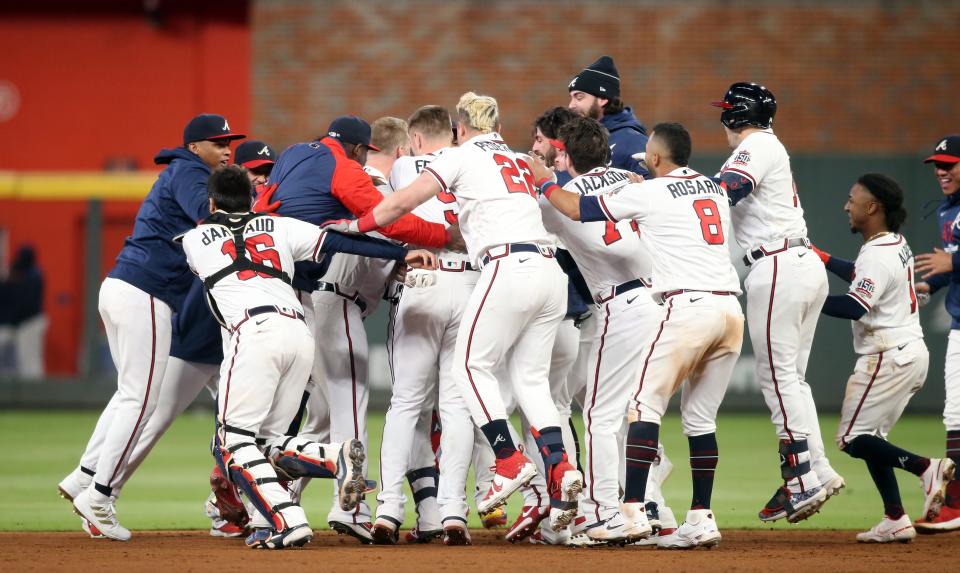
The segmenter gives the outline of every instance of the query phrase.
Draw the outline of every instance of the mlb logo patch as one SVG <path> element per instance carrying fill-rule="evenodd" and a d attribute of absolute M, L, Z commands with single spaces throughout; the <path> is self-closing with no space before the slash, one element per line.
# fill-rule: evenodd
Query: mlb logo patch
<path fill-rule="evenodd" d="M 750 160 L 750 151 L 742 150 L 737 154 L 732 163 L 734 165 L 747 165 Z"/>
<path fill-rule="evenodd" d="M 872 280 L 868 278 L 864 278 L 859 281 L 856 286 L 855 291 L 860 294 L 867 298 L 871 298 L 873 293 L 875 289 L 875 284 Z"/>

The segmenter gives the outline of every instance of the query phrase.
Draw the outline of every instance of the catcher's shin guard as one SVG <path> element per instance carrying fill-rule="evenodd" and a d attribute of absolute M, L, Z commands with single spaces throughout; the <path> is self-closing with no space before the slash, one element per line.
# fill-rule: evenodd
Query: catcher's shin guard
<path fill-rule="evenodd" d="M 296 436 L 284 436 L 272 444 L 267 449 L 268 455 L 277 469 L 282 473 L 284 478 L 295 479 L 305 477 L 314 477 L 332 479 L 336 477 L 337 467 L 336 460 L 327 457 L 324 445 Z"/>
<path fill-rule="evenodd" d="M 225 426 L 225 448 L 221 446 L 221 455 L 228 468 L 231 481 L 244 492 L 256 509 L 278 532 L 290 526 L 296 526 L 305 521 L 305 517 L 296 523 L 289 523 L 281 513 L 286 508 L 299 508 L 280 485 L 280 481 L 273 467 L 256 446 L 253 433 Z"/>

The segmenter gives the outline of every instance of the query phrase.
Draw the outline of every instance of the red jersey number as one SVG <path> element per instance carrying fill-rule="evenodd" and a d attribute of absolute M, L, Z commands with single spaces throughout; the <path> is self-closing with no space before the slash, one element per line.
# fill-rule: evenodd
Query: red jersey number
<path fill-rule="evenodd" d="M 606 221 L 605 230 L 603 237 L 604 243 L 608 246 L 622 239 L 622 235 L 616 227 L 616 223 L 610 221 Z M 637 222 L 631 219 L 630 224 L 631 229 L 639 236 L 641 235 Z"/>
<path fill-rule="evenodd" d="M 724 235 L 719 211 L 715 202 L 713 199 L 706 198 L 693 201 L 693 207 L 699 219 L 703 237 L 707 244 L 714 245 L 719 245 L 724 244 Z"/>
<path fill-rule="evenodd" d="M 494 154 L 493 158 L 496 164 L 501 167 L 500 171 L 504 182 L 509 193 L 524 193 L 536 198 L 536 193 L 534 186 L 532 171 L 527 163 L 520 158 L 515 162 L 508 157 L 500 154 Z"/>
<path fill-rule="evenodd" d="M 260 264 L 265 264 L 282 271 L 279 254 L 274 248 L 275 244 L 273 238 L 269 234 L 263 233 L 246 239 L 245 248 L 251 261 Z M 228 240 L 222 244 L 221 252 L 229 256 L 233 260 L 237 260 L 236 246 L 233 240 Z M 244 270 L 237 273 L 238 280 L 246 281 L 258 275 L 263 278 L 274 278 L 269 275 L 251 270 Z"/>
<path fill-rule="evenodd" d="M 447 191 L 441 191 L 437 196 L 441 203 L 448 204 L 456 203 L 456 199 L 454 195 Z M 443 211 L 444 217 L 448 224 L 452 225 L 458 223 L 458 214 L 452 209 L 447 209 Z"/>

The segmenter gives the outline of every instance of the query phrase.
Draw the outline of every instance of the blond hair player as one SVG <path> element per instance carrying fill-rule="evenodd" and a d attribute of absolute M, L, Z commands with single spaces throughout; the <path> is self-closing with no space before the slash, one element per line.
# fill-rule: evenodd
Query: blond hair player
<path fill-rule="evenodd" d="M 566 310 L 566 282 L 554 256 L 554 247 L 543 225 L 529 166 L 522 156 L 513 153 L 497 132 L 500 126 L 496 99 L 467 92 L 457 105 L 460 147 L 445 151 L 411 184 L 386 198 L 369 214 L 358 220 L 336 222 L 335 226 L 365 233 L 391 222 L 443 191 L 453 193 L 460 207 L 459 219 L 471 262 L 481 268 L 480 277 L 466 307 L 460 324 L 453 363 L 454 375 L 475 423 L 481 428 L 496 455 L 495 474 L 489 491 L 477 507 L 481 513 L 504 503 L 509 495 L 534 478 L 536 467 L 516 446 L 509 432 L 506 412 L 494 372 L 509 352 L 513 352 L 507 364 L 518 403 L 534 429 L 548 475 L 552 524 L 557 531 L 566 527 L 577 514 L 577 497 L 582 489 L 582 476 L 569 462 L 563 446 L 559 415 L 550 393 L 548 381 L 550 355 L 557 328 Z"/>

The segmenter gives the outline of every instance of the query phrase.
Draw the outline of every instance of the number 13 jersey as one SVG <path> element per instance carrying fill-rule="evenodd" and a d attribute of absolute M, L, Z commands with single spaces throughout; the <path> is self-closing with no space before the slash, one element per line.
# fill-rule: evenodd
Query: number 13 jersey
<path fill-rule="evenodd" d="M 493 247 L 510 243 L 535 243 L 545 246 L 553 246 L 554 242 L 544 228 L 534 186 L 532 171 L 522 156 L 511 151 L 499 134 L 494 132 L 473 137 L 456 148 L 449 148 L 422 169 L 435 177 L 445 192 L 452 192 L 459 205 L 459 220 L 470 258 L 477 264 L 487 250 Z"/>
<path fill-rule="evenodd" d="M 738 276 L 730 261 L 729 247 L 730 227 L 730 209 L 726 192 L 712 180 L 686 167 L 642 183 L 626 185 L 614 193 L 582 197 L 580 204 L 581 221 L 633 219 L 637 221 L 653 260 L 653 285 L 652 294 L 656 301 L 660 294 L 681 289 L 740 293 Z"/>

